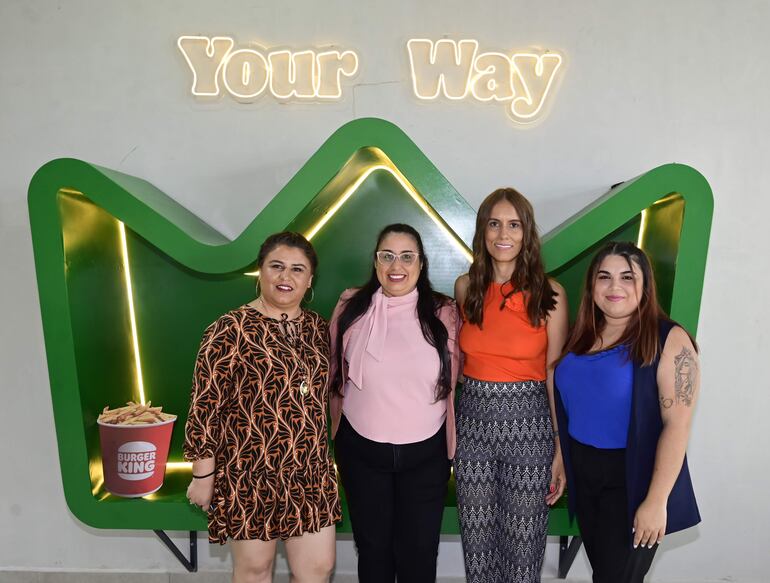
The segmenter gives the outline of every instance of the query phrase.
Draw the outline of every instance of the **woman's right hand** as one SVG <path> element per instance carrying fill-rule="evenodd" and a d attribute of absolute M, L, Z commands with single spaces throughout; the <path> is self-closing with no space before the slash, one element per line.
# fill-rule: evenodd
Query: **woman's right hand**
<path fill-rule="evenodd" d="M 190 501 L 190 503 L 199 506 L 203 511 L 208 511 L 213 494 L 214 486 L 214 475 L 208 477 L 199 479 L 193 478 L 187 490 L 187 496 Z"/>
<path fill-rule="evenodd" d="M 566 486 L 566 477 L 561 449 L 557 445 L 552 464 L 551 473 L 551 480 L 549 486 L 549 491 L 546 495 L 546 503 L 550 506 L 556 503 L 563 494 Z"/>

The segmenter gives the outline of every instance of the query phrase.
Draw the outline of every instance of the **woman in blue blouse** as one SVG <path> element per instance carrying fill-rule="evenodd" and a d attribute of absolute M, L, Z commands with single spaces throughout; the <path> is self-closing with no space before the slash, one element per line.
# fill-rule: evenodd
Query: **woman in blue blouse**
<path fill-rule="evenodd" d="M 658 305 L 654 278 L 648 257 L 632 243 L 612 242 L 603 247 L 590 264 L 574 329 L 555 372 L 557 411 L 561 431 L 569 433 L 561 439 L 568 485 L 570 512 L 576 515 L 593 573 L 593 583 L 641 583 L 665 534 L 691 527 L 700 521 L 685 454 L 700 378 L 697 351 L 694 341 L 684 329 L 669 319 Z"/>

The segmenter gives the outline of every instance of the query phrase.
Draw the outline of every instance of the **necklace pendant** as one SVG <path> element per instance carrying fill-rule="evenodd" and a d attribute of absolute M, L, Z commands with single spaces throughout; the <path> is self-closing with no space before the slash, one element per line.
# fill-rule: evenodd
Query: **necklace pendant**
<path fill-rule="evenodd" d="M 300 384 L 300 388 L 299 388 L 301 395 L 305 396 L 309 392 L 309 388 L 307 383 L 304 379 Z"/>

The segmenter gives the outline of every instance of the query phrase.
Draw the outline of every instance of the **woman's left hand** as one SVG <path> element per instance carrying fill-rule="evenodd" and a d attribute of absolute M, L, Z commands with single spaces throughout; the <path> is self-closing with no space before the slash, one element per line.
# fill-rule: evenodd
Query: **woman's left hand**
<path fill-rule="evenodd" d="M 549 487 L 549 491 L 546 496 L 545 500 L 548 505 L 552 505 L 556 503 L 563 494 L 566 484 L 566 476 L 560 448 L 557 448 L 553 459 L 551 471 L 551 481 Z"/>
<path fill-rule="evenodd" d="M 667 511 L 665 502 L 661 503 L 646 498 L 642 503 L 637 510 L 634 519 L 633 527 L 634 537 L 633 545 L 636 549 L 640 543 L 642 547 L 646 546 L 652 548 L 653 545 L 661 542 L 665 534 L 667 519 Z"/>

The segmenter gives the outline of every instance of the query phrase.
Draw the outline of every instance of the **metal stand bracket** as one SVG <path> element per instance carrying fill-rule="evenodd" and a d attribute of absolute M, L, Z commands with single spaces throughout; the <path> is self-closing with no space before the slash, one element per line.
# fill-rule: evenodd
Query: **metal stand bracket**
<path fill-rule="evenodd" d="M 180 550 L 163 530 L 154 530 L 153 532 L 158 536 L 163 543 L 174 555 L 183 566 L 191 573 L 197 572 L 198 565 L 197 556 L 197 531 L 189 531 L 189 561 Z"/>
<path fill-rule="evenodd" d="M 558 578 L 565 579 L 579 550 L 582 543 L 581 537 L 575 535 L 570 541 L 568 536 L 560 536 L 560 546 L 558 572 Z"/>

